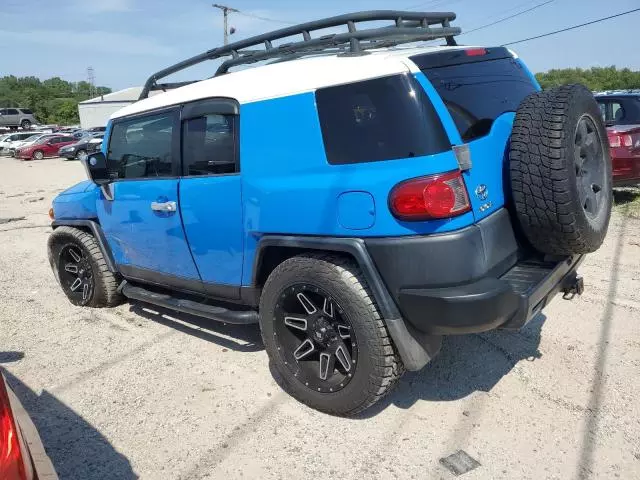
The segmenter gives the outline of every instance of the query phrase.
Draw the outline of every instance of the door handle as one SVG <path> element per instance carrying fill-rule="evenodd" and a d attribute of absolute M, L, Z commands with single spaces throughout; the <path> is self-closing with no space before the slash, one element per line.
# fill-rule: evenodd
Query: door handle
<path fill-rule="evenodd" d="M 177 206 L 176 202 L 172 201 L 167 201 L 169 202 L 152 202 L 151 204 L 151 208 L 153 211 L 166 212 L 173 212 L 177 211 Z"/>

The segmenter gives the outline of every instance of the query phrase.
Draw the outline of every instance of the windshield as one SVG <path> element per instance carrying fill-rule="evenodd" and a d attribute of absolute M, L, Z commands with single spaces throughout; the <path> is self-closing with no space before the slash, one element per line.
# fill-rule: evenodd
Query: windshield
<path fill-rule="evenodd" d="M 47 136 L 43 136 L 39 138 L 33 143 L 36 144 L 41 144 L 45 143 L 52 137 Z"/>
<path fill-rule="evenodd" d="M 431 82 L 444 102 L 456 125 L 462 138 L 466 142 L 489 134 L 495 119 L 506 112 L 515 112 L 522 100 L 536 89 L 528 74 L 520 63 L 515 58 L 503 58 L 494 60 L 480 61 L 423 69 L 423 72 Z"/>
<path fill-rule="evenodd" d="M 39 134 L 35 135 L 33 135 L 26 138 L 22 141 L 29 142 L 35 141 L 41 137 L 41 135 Z"/>

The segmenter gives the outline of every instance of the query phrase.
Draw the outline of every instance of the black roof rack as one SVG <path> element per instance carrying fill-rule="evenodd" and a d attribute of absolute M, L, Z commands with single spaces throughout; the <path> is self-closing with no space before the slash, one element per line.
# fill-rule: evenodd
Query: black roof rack
<path fill-rule="evenodd" d="M 450 22 L 456 19 L 454 12 L 440 12 L 436 13 L 387 10 L 377 10 L 352 13 L 309 22 L 273 31 L 210 50 L 157 72 L 148 78 L 140 95 L 139 99 L 147 98 L 151 90 L 164 90 L 181 87 L 199 81 L 178 82 L 158 84 L 158 80 L 208 60 L 228 57 L 218 68 L 214 76 L 220 75 L 228 72 L 229 68 L 244 64 L 249 64 L 269 59 L 286 60 L 310 54 L 322 52 L 334 52 L 346 55 L 365 55 L 366 50 L 389 47 L 405 43 L 442 38 L 446 39 L 447 45 L 457 45 L 453 36 L 461 34 L 460 27 L 450 27 Z M 390 26 L 357 30 L 356 22 L 387 21 L 393 22 Z M 338 26 L 347 26 L 347 32 L 325 35 L 314 38 L 311 32 Z M 273 41 L 301 35 L 302 39 L 276 46 L 271 45 Z"/>

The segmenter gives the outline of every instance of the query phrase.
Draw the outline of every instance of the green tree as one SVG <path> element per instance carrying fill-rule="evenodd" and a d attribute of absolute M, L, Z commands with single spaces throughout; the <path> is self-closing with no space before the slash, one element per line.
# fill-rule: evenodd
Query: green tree
<path fill-rule="evenodd" d="M 593 91 L 624 89 L 640 89 L 640 71 L 633 71 L 627 68 L 618 69 L 614 66 L 608 67 L 595 67 L 588 69 L 575 68 L 561 69 L 553 69 L 546 72 L 535 74 L 542 88 L 549 88 L 565 84 L 575 83 L 579 83 L 583 84 Z"/>
<path fill-rule="evenodd" d="M 111 93 L 111 89 L 103 86 L 96 87 L 92 90 L 88 82 L 68 82 L 58 77 L 54 77 L 43 81 L 35 77 L 18 77 L 10 75 L 0 78 L 0 107 L 22 107 L 31 109 L 40 123 L 70 124 L 78 123 L 78 103 L 92 97 Z"/>

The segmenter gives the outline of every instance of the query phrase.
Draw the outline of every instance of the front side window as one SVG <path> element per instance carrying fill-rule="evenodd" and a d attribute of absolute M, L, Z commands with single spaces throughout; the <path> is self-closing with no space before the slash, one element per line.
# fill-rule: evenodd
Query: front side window
<path fill-rule="evenodd" d="M 173 111 L 116 122 L 113 126 L 107 156 L 108 167 L 113 179 L 125 179 L 174 176 L 172 145 L 173 126 L 177 114 Z"/>
<path fill-rule="evenodd" d="M 201 117 L 189 119 L 183 122 L 182 132 L 183 138 L 182 148 L 183 174 L 187 176 L 229 174 L 238 172 L 236 151 L 235 130 L 236 116 L 230 115 L 209 114 Z"/>
<path fill-rule="evenodd" d="M 19 113 L 17 109 L 8 109 L 7 112 L 8 115 L 18 115 Z"/>

